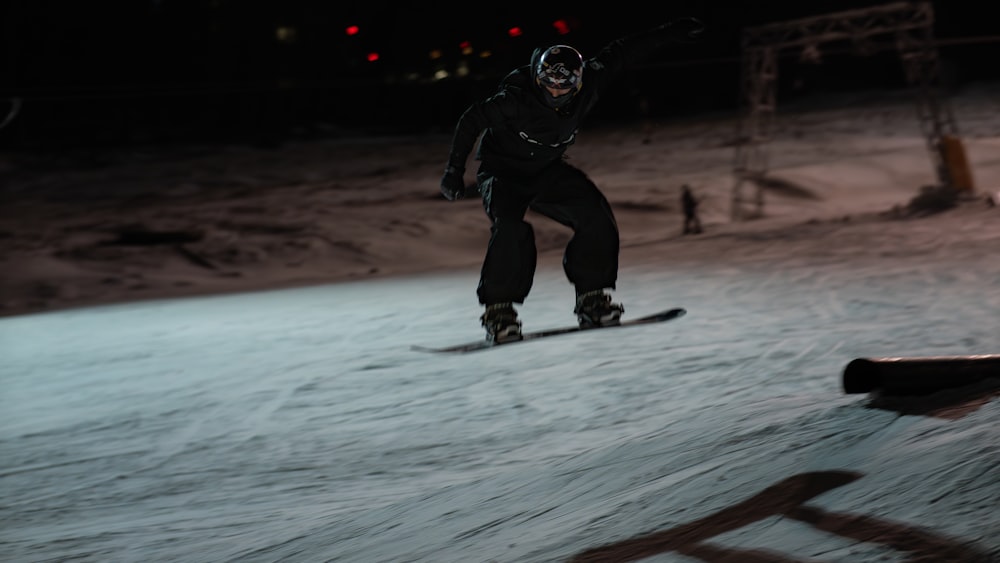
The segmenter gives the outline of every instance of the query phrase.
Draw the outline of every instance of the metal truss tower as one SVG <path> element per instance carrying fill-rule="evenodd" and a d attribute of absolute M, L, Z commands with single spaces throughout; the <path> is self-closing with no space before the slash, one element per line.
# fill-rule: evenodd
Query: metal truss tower
<path fill-rule="evenodd" d="M 918 98 L 918 117 L 941 186 L 971 189 L 971 177 L 967 171 L 955 121 L 947 102 L 939 96 L 940 75 L 939 60 L 933 34 L 934 15 L 930 2 L 899 2 L 890 4 L 759 26 L 745 29 L 742 38 L 741 122 L 736 147 L 731 213 L 735 221 L 763 215 L 763 182 L 768 170 L 766 145 L 769 141 L 775 112 L 779 54 L 783 50 L 798 49 L 803 60 L 818 60 L 820 44 L 848 41 L 859 56 L 894 47 L 900 55 L 908 82 L 916 91 Z M 746 194 L 748 185 L 753 186 L 753 194 Z"/>

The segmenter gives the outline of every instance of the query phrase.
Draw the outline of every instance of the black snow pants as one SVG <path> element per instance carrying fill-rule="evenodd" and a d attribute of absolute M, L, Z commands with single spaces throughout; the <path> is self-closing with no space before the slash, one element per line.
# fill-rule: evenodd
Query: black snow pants
<path fill-rule="evenodd" d="M 506 302 L 523 303 L 531 288 L 537 263 L 537 252 L 533 228 L 524 218 L 528 209 L 570 228 L 573 234 L 564 251 L 563 267 L 568 280 L 575 285 L 577 294 L 600 289 L 614 289 L 617 280 L 619 251 L 619 232 L 610 204 L 594 183 L 582 171 L 560 160 L 529 177 L 493 173 L 482 166 L 476 176 L 485 210 L 491 222 L 491 236 L 483 264 L 477 294 L 482 305 Z"/>

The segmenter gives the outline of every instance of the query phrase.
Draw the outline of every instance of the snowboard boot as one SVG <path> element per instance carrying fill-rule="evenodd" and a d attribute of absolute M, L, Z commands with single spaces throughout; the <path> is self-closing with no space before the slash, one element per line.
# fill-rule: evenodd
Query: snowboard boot
<path fill-rule="evenodd" d="M 488 305 L 480 320 L 487 333 L 487 340 L 497 344 L 522 339 L 521 324 L 511 302 Z"/>
<path fill-rule="evenodd" d="M 574 312 L 577 314 L 580 327 L 585 328 L 612 326 L 620 324 L 620 319 L 625 309 L 621 304 L 613 303 L 610 296 L 602 289 L 578 294 Z"/>

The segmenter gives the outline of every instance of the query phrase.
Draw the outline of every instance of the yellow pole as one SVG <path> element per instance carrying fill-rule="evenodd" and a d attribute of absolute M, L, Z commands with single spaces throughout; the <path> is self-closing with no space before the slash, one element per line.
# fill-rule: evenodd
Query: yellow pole
<path fill-rule="evenodd" d="M 973 192 L 974 188 L 972 174 L 967 159 L 964 147 L 960 138 L 952 135 L 942 135 L 940 147 L 944 164 L 948 172 L 948 177 L 951 179 L 953 188 L 959 191 L 964 191 Z"/>

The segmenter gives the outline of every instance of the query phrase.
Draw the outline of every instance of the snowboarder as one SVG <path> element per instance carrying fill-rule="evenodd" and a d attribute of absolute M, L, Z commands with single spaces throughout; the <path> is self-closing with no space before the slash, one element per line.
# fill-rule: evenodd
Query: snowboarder
<path fill-rule="evenodd" d="M 682 188 L 681 202 L 684 215 L 684 223 L 682 235 L 703 233 L 700 219 L 697 213 L 698 201 L 694 196 L 689 186 L 685 184 Z"/>
<path fill-rule="evenodd" d="M 513 305 L 523 303 L 532 286 L 537 257 L 533 228 L 524 218 L 528 208 L 573 230 L 563 256 L 564 273 L 576 289 L 575 313 L 581 326 L 606 326 L 618 324 L 624 307 L 612 301 L 608 292 L 616 287 L 619 251 L 619 232 L 611 206 L 594 182 L 581 170 L 565 162 L 564 153 L 573 144 L 582 121 L 608 89 L 616 85 L 628 64 L 641 60 L 669 42 L 689 42 L 700 38 L 705 26 L 695 18 L 679 18 L 649 30 L 612 41 L 595 56 L 586 60 L 570 45 L 556 45 L 534 51 L 529 64 L 512 70 L 502 81 L 496 93 L 467 107 L 456 124 L 444 175 L 441 180 L 441 192 L 450 202 L 466 196 L 465 164 L 482 132 L 475 158 L 480 162 L 475 179 L 492 229 L 476 293 L 485 310 L 480 319 L 490 341 L 497 343 L 521 339 L 521 325 Z"/>

